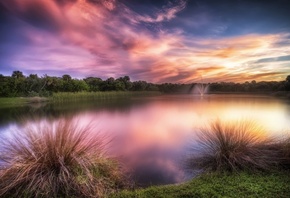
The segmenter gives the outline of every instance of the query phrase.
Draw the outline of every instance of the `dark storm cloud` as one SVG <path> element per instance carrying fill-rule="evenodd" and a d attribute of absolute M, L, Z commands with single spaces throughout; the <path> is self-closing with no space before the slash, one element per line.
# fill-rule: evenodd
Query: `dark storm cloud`
<path fill-rule="evenodd" d="M 192 1 L 188 1 L 186 9 L 178 15 L 180 16 L 174 19 L 166 24 L 166 26 L 171 28 L 178 27 L 184 29 L 185 27 L 187 34 L 202 36 L 220 36 L 239 35 L 253 33 L 275 33 L 283 31 L 290 31 L 290 19 L 289 14 L 290 6 L 290 2 L 286 0 L 266 0 L 262 1 L 254 0 L 233 0 L 229 1 L 223 0 L 215 1 L 217 0 L 194 0 Z"/>
<path fill-rule="evenodd" d="M 11 14 L 1 2 L 0 3 L 0 69 L 5 75 L 11 73 L 11 70 L 18 69 L 10 63 L 13 58 L 13 56 L 21 51 L 21 47 L 18 46 L 28 45 L 31 43 L 30 39 L 25 36 L 26 35 L 22 33 L 24 29 L 25 24 L 20 20 L 12 15 Z"/>
<path fill-rule="evenodd" d="M 0 25 L 1 23 L 0 30 L 0 41 L 1 45 L 0 47 L 5 44 L 16 43 L 20 43 L 27 44 L 29 43 L 29 39 L 28 39 L 22 34 L 21 34 L 24 25 L 22 21 L 12 15 L 0 2 Z"/>
<path fill-rule="evenodd" d="M 2 1 L 2 3 L 9 12 L 14 15 L 20 19 L 37 28 L 39 28 L 51 31 L 55 31 L 59 29 L 60 29 L 61 24 L 56 15 L 60 13 L 54 13 L 55 11 L 56 10 L 51 8 L 50 3 L 46 3 L 43 1 L 35 1 L 27 0 L 25 4 L 21 4 L 20 5 L 19 0 L 10 0 L 8 1 Z"/>

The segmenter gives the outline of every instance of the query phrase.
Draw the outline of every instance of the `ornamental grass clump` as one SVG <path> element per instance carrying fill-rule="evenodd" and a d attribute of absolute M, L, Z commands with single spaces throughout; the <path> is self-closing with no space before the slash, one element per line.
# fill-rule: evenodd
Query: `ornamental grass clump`
<path fill-rule="evenodd" d="M 283 169 L 290 170 L 290 137 L 289 135 L 279 140 L 274 145 L 275 150 L 279 152 L 280 156 L 279 164 L 281 169 Z"/>
<path fill-rule="evenodd" d="M 1 145 L 0 156 L 1 161 L 0 166 L 0 197 L 101 197 L 108 193 L 113 193 L 116 189 L 125 185 L 121 167 L 116 158 L 109 156 L 107 151 L 109 147 L 112 138 L 98 133 L 94 133 L 90 127 L 79 127 L 75 122 L 62 120 L 54 123 L 55 124 L 44 123 L 34 126 L 27 127 L 20 131 L 12 132 L 8 139 L 3 140 Z"/>
<path fill-rule="evenodd" d="M 250 170 L 265 170 L 270 169 L 277 165 L 279 156 L 276 150 L 272 149 L 271 142 L 265 135 L 265 131 L 254 122 L 246 120 L 241 120 L 234 122 L 224 122 L 217 120 L 207 127 L 202 128 L 197 135 L 196 153 L 189 161 L 190 167 L 210 171 L 227 171 Z"/>

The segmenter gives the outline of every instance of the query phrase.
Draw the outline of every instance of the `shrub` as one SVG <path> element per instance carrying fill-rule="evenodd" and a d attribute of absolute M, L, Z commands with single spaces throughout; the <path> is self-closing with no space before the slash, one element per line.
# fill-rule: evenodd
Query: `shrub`
<path fill-rule="evenodd" d="M 2 142 L 0 157 L 2 161 L 0 164 L 0 197 L 93 197 L 104 196 L 104 194 L 109 193 L 124 185 L 121 167 L 116 159 L 109 156 L 107 150 L 110 145 L 110 137 L 95 133 L 88 127 L 83 128 L 79 127 L 71 121 L 66 121 L 62 120 L 51 125 L 44 123 L 34 126 L 27 127 L 22 131 L 14 131 L 9 139 Z"/>
<path fill-rule="evenodd" d="M 278 157 L 275 149 L 273 149 L 270 141 L 265 136 L 264 130 L 252 121 L 242 120 L 234 122 L 222 122 L 217 120 L 208 127 L 202 128 L 197 135 L 197 142 L 196 153 L 198 153 L 189 159 L 190 167 L 200 169 L 211 171 L 226 171 L 249 170 L 266 170 L 276 165 Z"/>

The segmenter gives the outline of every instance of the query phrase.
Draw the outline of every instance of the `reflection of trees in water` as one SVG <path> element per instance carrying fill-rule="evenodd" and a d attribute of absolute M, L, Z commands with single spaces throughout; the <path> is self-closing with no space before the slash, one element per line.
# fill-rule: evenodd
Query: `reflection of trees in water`
<path fill-rule="evenodd" d="M 20 124 L 27 121 L 32 119 L 35 120 L 44 118 L 49 119 L 55 119 L 63 116 L 67 117 L 71 117 L 77 113 L 85 111 L 93 111 L 105 109 L 107 111 L 118 111 L 125 112 L 129 110 L 132 106 L 145 104 L 144 100 L 132 100 L 125 99 L 127 100 L 117 100 L 103 101 L 81 102 L 76 102 L 55 104 L 51 103 L 39 103 L 31 104 L 24 106 L 20 107 L 4 108 L 0 109 L 0 126 L 5 126 L 6 124 L 16 122 Z"/>
<path fill-rule="evenodd" d="M 287 101 L 286 105 L 287 103 L 286 109 L 287 115 L 290 119 L 290 100 L 287 100 Z M 289 128 L 289 130 L 290 130 L 290 129 Z"/>

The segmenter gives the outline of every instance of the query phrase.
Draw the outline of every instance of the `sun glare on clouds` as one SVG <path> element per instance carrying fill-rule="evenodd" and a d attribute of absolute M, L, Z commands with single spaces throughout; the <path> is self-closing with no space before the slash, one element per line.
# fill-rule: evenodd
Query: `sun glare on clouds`
<path fill-rule="evenodd" d="M 290 42 L 289 34 L 285 33 L 260 34 L 245 34 L 227 37 L 205 37 L 189 36 L 180 29 L 165 29 L 161 24 L 177 18 L 179 14 L 186 8 L 186 1 L 182 1 L 165 5 L 154 14 L 142 14 L 133 10 L 121 2 L 112 0 L 98 2 L 85 0 L 70 1 L 63 4 L 48 0 L 37 2 L 40 10 L 45 10 L 46 15 L 42 16 L 44 21 L 48 21 L 47 28 L 53 28 L 48 32 L 25 25 L 23 33 L 31 42 L 30 46 L 22 45 L 18 46 L 19 51 L 13 55 L 13 62 L 19 70 L 29 71 L 34 70 L 41 70 L 49 64 L 52 72 L 58 73 L 73 70 L 82 77 L 92 75 L 107 78 L 112 75 L 128 75 L 134 80 L 144 80 L 157 83 L 167 82 L 186 83 L 200 81 L 200 76 L 205 76 L 207 82 L 226 81 L 242 82 L 246 80 L 282 80 L 290 70 L 289 64 L 290 60 L 282 62 L 277 61 L 267 62 L 259 62 L 260 60 L 290 55 L 290 47 L 282 44 Z M 28 15 L 36 0 L 23 1 L 17 0 L 12 0 L 3 4 L 20 18 Z M 30 58 L 30 54 L 37 54 L 37 58 Z M 156 29 L 146 28 L 148 24 Z M 71 50 L 64 46 L 71 46 Z M 58 51 L 62 52 L 56 55 Z M 272 71 L 280 71 L 275 73 Z"/>

